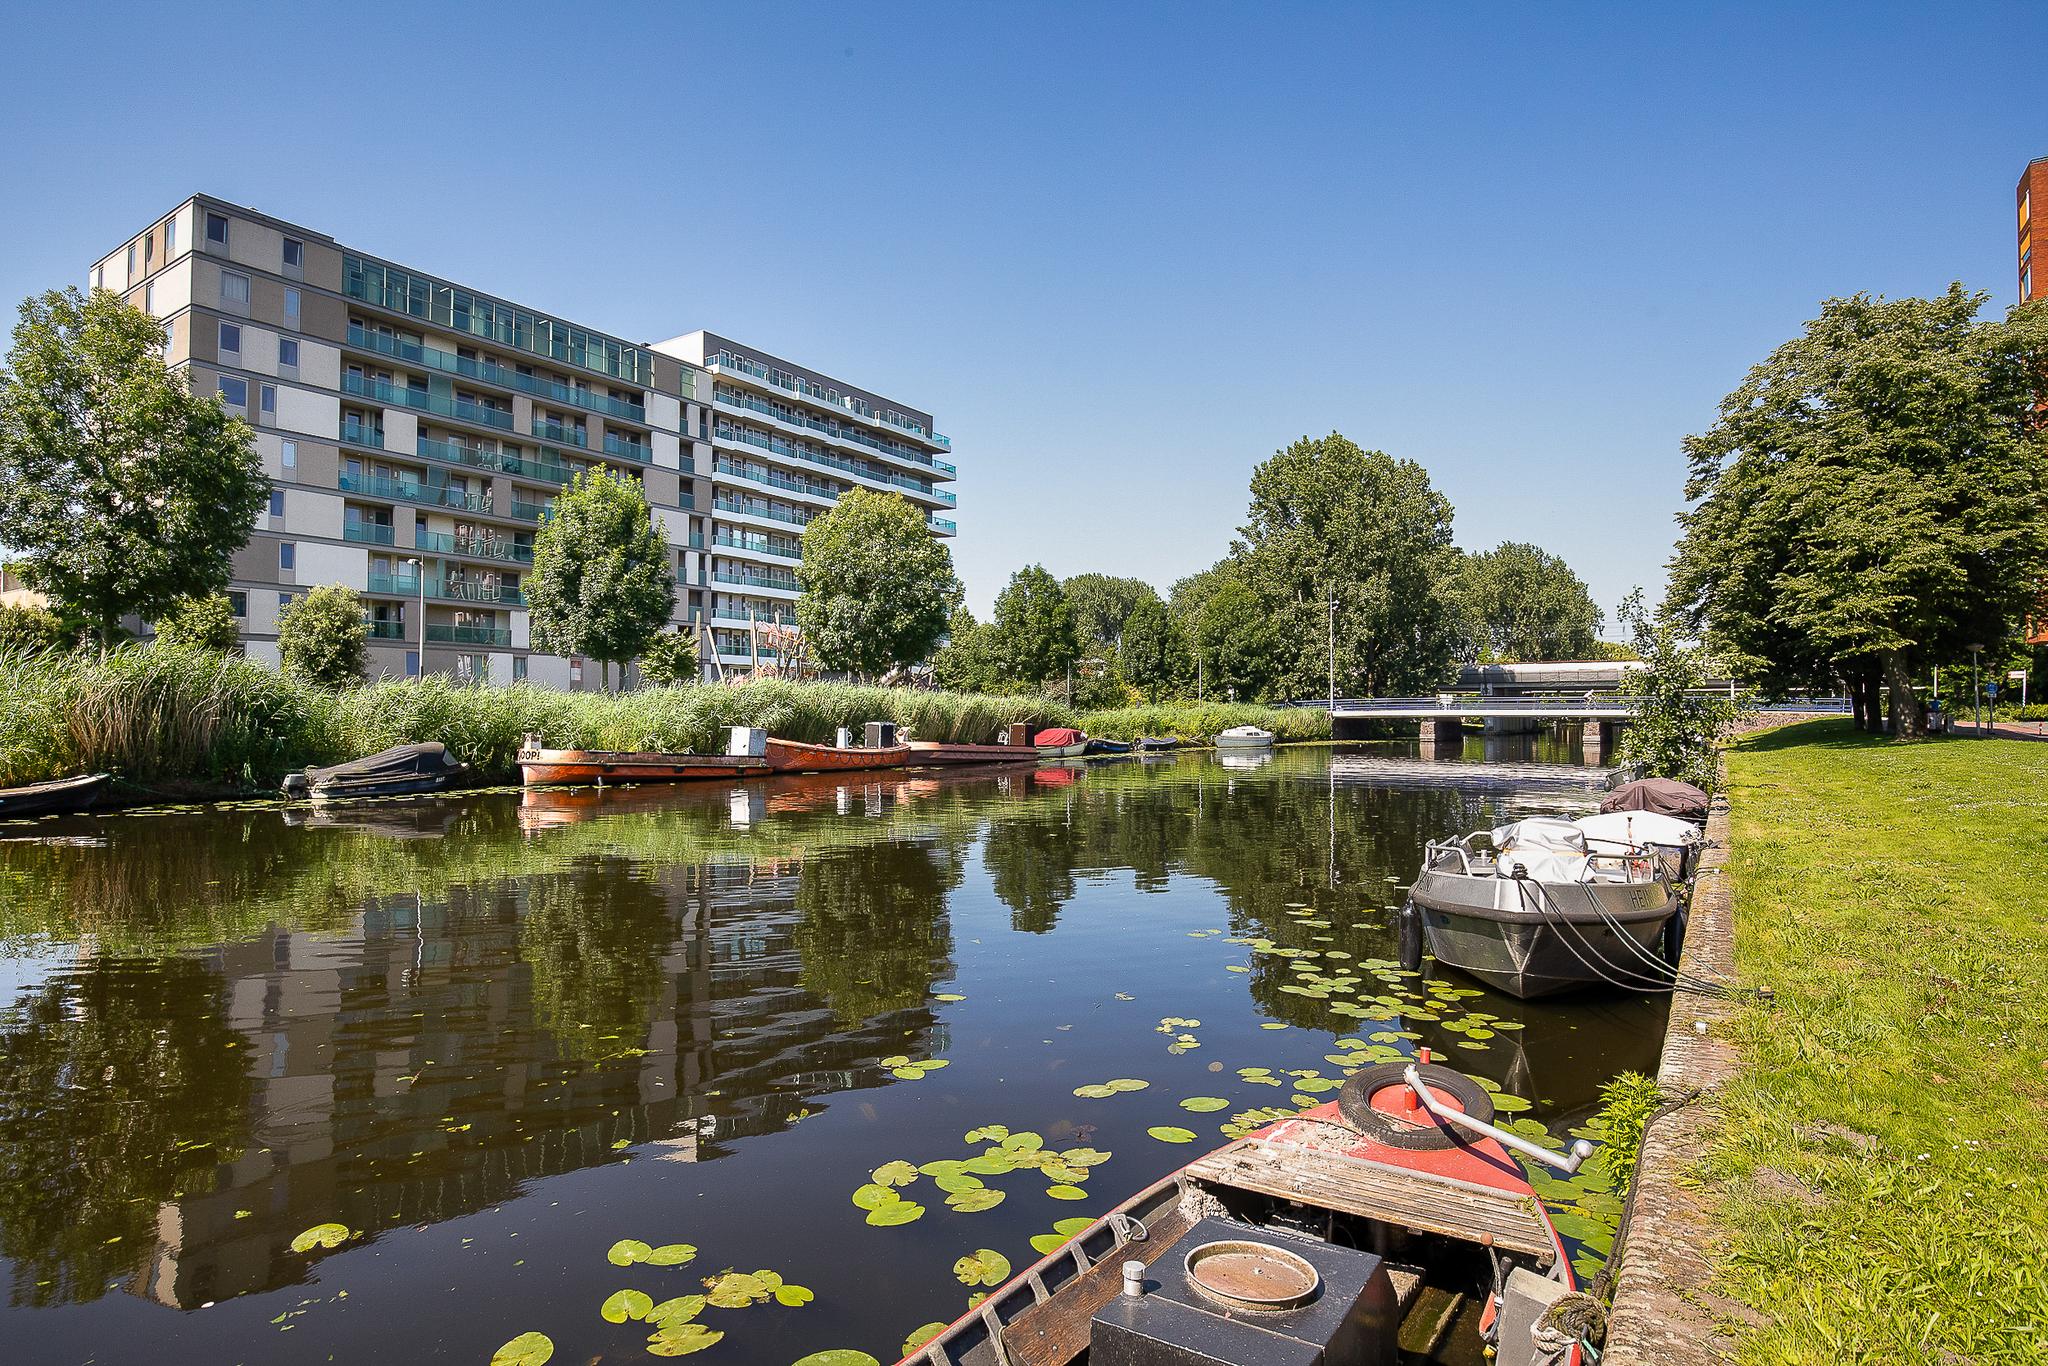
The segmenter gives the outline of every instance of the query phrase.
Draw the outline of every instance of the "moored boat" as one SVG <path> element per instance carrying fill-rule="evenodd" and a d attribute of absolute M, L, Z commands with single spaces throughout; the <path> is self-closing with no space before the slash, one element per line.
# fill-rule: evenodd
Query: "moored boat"
<path fill-rule="evenodd" d="M 1567 821 L 1532 817 L 1494 830 L 1426 844 L 1423 865 L 1409 896 L 1436 958 L 1512 995 L 1526 1000 L 1596 984 L 1646 991 L 1669 990 L 1674 978 L 1658 946 L 1679 906 L 1655 854 L 1647 851 L 1603 852 L 1590 848 L 1584 831 Z"/>
<path fill-rule="evenodd" d="M 1131 753 L 1133 747 L 1132 743 L 1108 739 L 1090 737 L 1086 743 L 1085 753 L 1092 755 L 1118 755 Z"/>
<path fill-rule="evenodd" d="M 99 773 L 49 781 L 0 790 L 0 819 L 14 819 L 81 812 L 93 805 L 111 779 L 111 774 Z"/>
<path fill-rule="evenodd" d="M 309 797 L 316 802 L 339 799 L 407 796 L 442 791 L 454 785 L 471 770 L 468 764 L 456 761 L 438 740 L 396 746 L 351 762 L 323 768 L 312 768 L 286 775 L 282 790 L 287 797 Z"/>
<path fill-rule="evenodd" d="M 632 752 L 545 748 L 531 743 L 517 755 L 524 782 L 529 786 L 684 782 L 691 780 L 764 776 L 774 771 L 764 757 L 741 755 L 718 755 L 649 751 Z"/>
<path fill-rule="evenodd" d="M 971 744 L 912 740 L 907 743 L 910 754 L 909 762 L 914 764 L 953 765 L 1034 761 L 1040 756 L 1032 746 Z"/>
<path fill-rule="evenodd" d="M 874 770 L 899 767 L 910 761 L 913 751 L 907 743 L 899 743 L 872 747 L 828 745 L 782 740 L 771 737 L 766 740 L 766 761 L 775 772 L 786 773 Z"/>
<path fill-rule="evenodd" d="M 1274 733 L 1255 726 L 1246 725 L 1226 729 L 1214 737 L 1214 746 L 1220 749 L 1247 749 L 1270 748 L 1276 739 Z"/>
<path fill-rule="evenodd" d="M 1428 1062 L 1370 1067 L 1347 1082 L 1336 1099 L 1225 1145 L 1140 1192 L 1015 1277 L 904 1357 L 901 1366 L 1065 1366 L 1069 1363 L 1319 1362 L 1331 1366 L 1381 1366 L 1399 1360 L 1477 1360 L 1484 1351 L 1502 1366 L 1579 1366 L 1582 1355 L 1575 1327 L 1593 1306 L 1576 1291 L 1566 1248 L 1510 1148 L 1572 1172 L 1592 1150 L 1583 1142 L 1564 1156 L 1492 1127 L 1487 1092 L 1463 1075 Z"/>
<path fill-rule="evenodd" d="M 1579 818 L 1574 822 L 1586 835 L 1589 849 L 1604 851 L 1649 852 L 1656 854 L 1667 878 L 1675 884 L 1691 878 L 1703 845 L 1703 829 L 1689 821 L 1647 810 L 1621 809 Z"/>
<path fill-rule="evenodd" d="M 1066 727 L 1051 727 L 1039 731 L 1032 739 L 1038 756 L 1042 758 L 1055 758 L 1078 757 L 1088 752 L 1088 737 L 1077 729 Z"/>
<path fill-rule="evenodd" d="M 1169 737 L 1141 737 L 1136 743 L 1136 748 L 1142 752 L 1163 752 L 1178 748 L 1181 742 L 1177 738 Z"/>

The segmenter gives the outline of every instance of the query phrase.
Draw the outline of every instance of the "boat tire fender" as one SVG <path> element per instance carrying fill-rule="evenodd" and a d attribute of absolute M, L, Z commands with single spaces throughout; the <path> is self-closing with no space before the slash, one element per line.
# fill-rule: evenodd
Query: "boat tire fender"
<path fill-rule="evenodd" d="M 1337 1097 L 1338 1110 L 1347 1124 L 1363 1136 L 1386 1147 L 1409 1151 L 1442 1150 L 1460 1146 L 1469 1140 L 1423 1111 L 1414 1125 L 1372 1107 L 1371 1097 L 1388 1086 L 1405 1085 L 1404 1072 L 1410 1064 L 1405 1061 L 1372 1066 L 1361 1070 L 1344 1083 Z M 1482 1123 L 1492 1123 L 1494 1110 L 1488 1093 L 1463 1073 L 1434 1064 L 1424 1064 L 1417 1068 L 1422 1079 L 1435 1093 L 1452 1096 L 1468 1116 Z"/>

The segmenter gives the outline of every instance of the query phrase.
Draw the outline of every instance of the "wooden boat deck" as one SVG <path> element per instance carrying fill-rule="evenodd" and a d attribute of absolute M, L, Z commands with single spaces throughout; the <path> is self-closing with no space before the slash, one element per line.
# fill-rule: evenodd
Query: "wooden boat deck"
<path fill-rule="evenodd" d="M 1428 1176 L 1306 1144 L 1250 1138 L 1191 1163 L 1184 1174 L 1189 1178 L 1315 1205 L 1452 1238 L 1476 1242 L 1490 1235 L 1497 1247 L 1529 1255 L 1546 1267 L 1556 1256 L 1551 1236 L 1532 1198 L 1445 1177 Z"/>
<path fill-rule="evenodd" d="M 1145 1241 L 1128 1243 L 1063 1287 L 1057 1299 L 1040 1301 L 1006 1325 L 1002 1336 L 1011 1366 L 1065 1366 L 1088 1347 L 1093 1315 L 1122 1290 L 1122 1262 L 1136 1260 L 1149 1265 L 1167 1253 L 1192 1225 L 1176 1205 L 1148 1222 Z"/>

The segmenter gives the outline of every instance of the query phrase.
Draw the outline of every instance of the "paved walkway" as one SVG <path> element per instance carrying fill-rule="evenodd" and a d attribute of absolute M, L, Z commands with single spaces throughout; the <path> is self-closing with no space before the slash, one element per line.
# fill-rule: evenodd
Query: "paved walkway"
<path fill-rule="evenodd" d="M 1999 721 L 1986 728 L 1989 738 L 2038 741 L 2048 741 L 2048 722 L 2031 722 Z M 1972 735 L 1979 729 L 1968 718 L 1957 720 L 1956 729 L 1957 734 Z"/>

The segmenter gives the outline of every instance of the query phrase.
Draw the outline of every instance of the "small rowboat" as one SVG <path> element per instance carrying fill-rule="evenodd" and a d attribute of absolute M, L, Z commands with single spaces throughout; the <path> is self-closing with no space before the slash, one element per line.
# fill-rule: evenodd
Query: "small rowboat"
<path fill-rule="evenodd" d="M 91 806 L 112 778 L 107 772 L 55 780 L 0 790 L 0 820 L 82 812 Z"/>
<path fill-rule="evenodd" d="M 1141 737 L 1135 744 L 1139 751 L 1148 753 L 1170 751 L 1180 747 L 1180 740 L 1172 737 Z"/>
<path fill-rule="evenodd" d="M 814 744 L 770 738 L 766 739 L 766 762 L 773 771 L 783 773 L 874 770 L 899 767 L 910 761 L 913 752 L 909 744 L 863 747 Z"/>
<path fill-rule="evenodd" d="M 521 749 L 517 759 L 526 785 L 570 785 L 680 782 L 691 780 L 764 776 L 773 771 L 767 759 L 751 756 L 653 752 L 624 752 L 571 749 L 549 749 L 533 746 Z"/>
<path fill-rule="evenodd" d="M 1131 753 L 1133 745 L 1129 742 L 1098 738 L 1090 738 L 1087 742 L 1086 753 L 1090 755 L 1118 755 Z"/>
<path fill-rule="evenodd" d="M 312 768 L 286 775 L 282 790 L 287 797 L 308 797 L 317 802 L 337 799 L 394 797 L 441 791 L 455 784 L 470 771 L 470 765 L 454 760 L 439 741 L 399 745 L 358 760 L 326 768 Z"/>
<path fill-rule="evenodd" d="M 932 765 L 954 765 L 1035 761 L 1039 756 L 1035 748 L 1027 746 L 970 744 L 922 741 L 909 741 L 910 763 Z"/>
<path fill-rule="evenodd" d="M 1377 1366 L 1397 1360 L 1479 1360 L 1487 1346 L 1499 1366 L 1582 1366 L 1578 1327 L 1596 1306 L 1577 1292 L 1565 1246 L 1509 1147 L 1571 1173 L 1592 1153 L 1586 1142 L 1565 1156 L 1493 1127 L 1488 1094 L 1464 1075 L 1428 1062 L 1369 1067 L 1347 1082 L 1336 1099 L 1227 1144 L 1137 1194 L 1024 1271 L 904 1357 L 901 1366 L 1065 1366 L 1102 1354 L 1103 1362 L 1320 1361 L 1330 1366 Z"/>

